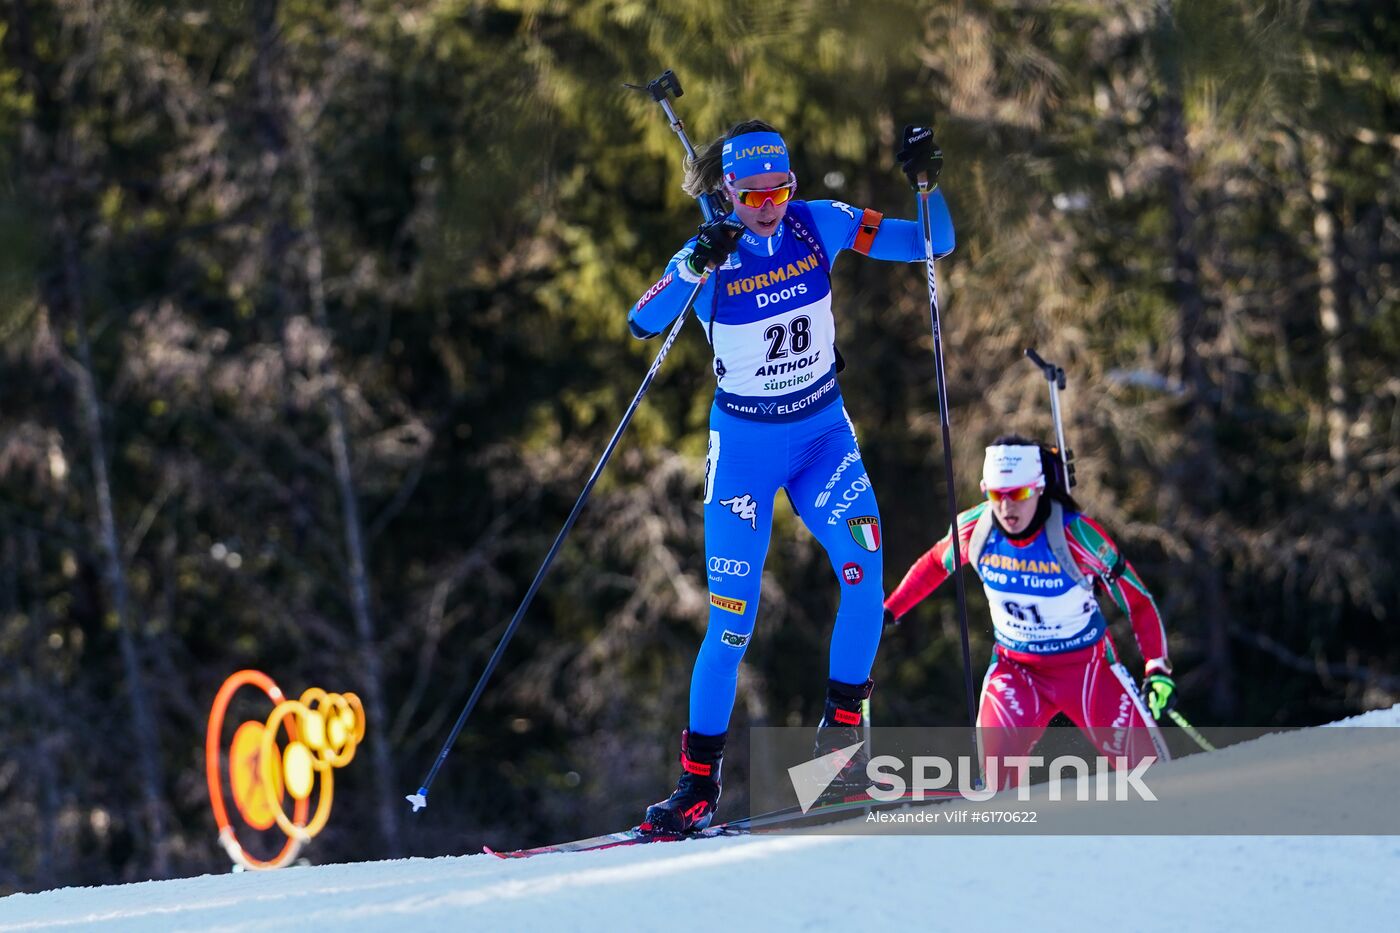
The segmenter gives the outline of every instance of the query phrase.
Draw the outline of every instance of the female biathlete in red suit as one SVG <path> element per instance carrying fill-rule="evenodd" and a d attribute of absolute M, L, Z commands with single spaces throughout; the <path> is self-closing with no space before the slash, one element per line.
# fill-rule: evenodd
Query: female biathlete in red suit
<path fill-rule="evenodd" d="M 990 606 L 996 641 L 993 660 L 984 678 L 977 720 L 989 781 L 1002 789 L 1015 785 L 1017 770 L 1001 765 L 993 778 L 992 764 L 1009 756 L 1026 756 L 1055 714 L 1063 711 L 1111 763 L 1134 767 L 1146 756 L 1169 757 L 1154 722 L 1174 706 L 1175 690 L 1162 620 L 1149 591 L 1102 527 L 1082 511 L 1060 482 L 1053 454 L 1027 438 L 1011 435 L 998 438 L 986 451 L 982 487 L 988 499 L 957 516 L 963 561 L 973 565 L 983 583 Z M 951 538 L 947 536 L 916 561 L 884 606 L 897 621 L 951 575 L 953 560 Z M 1128 616 L 1147 667 L 1141 694 L 1118 658 L 1094 593 L 1103 590 Z"/>

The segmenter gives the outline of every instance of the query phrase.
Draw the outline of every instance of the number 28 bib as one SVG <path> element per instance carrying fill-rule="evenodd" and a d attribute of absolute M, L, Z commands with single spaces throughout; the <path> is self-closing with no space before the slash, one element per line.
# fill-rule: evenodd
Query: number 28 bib
<path fill-rule="evenodd" d="M 809 415 L 840 397 L 835 375 L 834 330 L 829 273 L 821 255 L 791 229 L 794 223 L 811 228 L 810 215 L 803 217 L 805 205 L 793 201 L 779 243 L 771 256 L 740 246 L 718 273 L 710 331 L 718 383 L 716 404 L 733 415 L 760 420 L 792 420 Z"/>

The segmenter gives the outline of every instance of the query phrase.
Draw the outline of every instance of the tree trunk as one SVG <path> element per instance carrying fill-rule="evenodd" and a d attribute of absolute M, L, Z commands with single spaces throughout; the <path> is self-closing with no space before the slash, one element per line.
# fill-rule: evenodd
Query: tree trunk
<path fill-rule="evenodd" d="M 1308 189 L 1313 208 L 1313 220 L 1318 282 L 1318 321 L 1323 337 L 1325 360 L 1326 397 L 1325 403 L 1329 458 L 1335 476 L 1341 478 L 1346 474 L 1349 464 L 1347 437 L 1350 420 L 1347 412 L 1348 402 L 1345 381 L 1345 295 L 1340 276 L 1342 243 L 1342 235 L 1335 211 L 1335 191 L 1331 181 L 1332 147 L 1320 132 L 1307 132 L 1302 142 L 1309 175 Z"/>
<path fill-rule="evenodd" d="M 297 194 L 303 202 L 305 222 L 300 230 L 302 270 L 310 300 L 312 320 L 327 343 L 318 364 L 325 387 L 324 398 L 337 492 L 341 507 L 350 602 L 355 628 L 359 664 L 363 678 L 363 698 L 368 721 L 386 729 L 389 722 L 381 662 L 376 641 L 364 531 L 353 472 L 349 421 L 336 368 L 325 296 L 324 256 L 316 209 L 318 178 L 312 144 L 293 107 L 284 56 L 277 34 L 278 0 L 261 0 L 253 8 L 259 53 L 258 81 L 265 114 L 270 123 L 263 132 L 283 145 L 281 155 L 290 154 Z M 399 854 L 398 794 L 387 742 L 373 740 L 368 744 L 374 775 L 376 816 L 386 856 Z"/>
<path fill-rule="evenodd" d="M 80 419 L 88 436 L 103 565 L 103 576 L 117 627 L 117 636 L 125 677 L 143 809 L 138 826 L 144 825 L 150 850 L 151 866 L 155 878 L 170 875 L 166 845 L 165 812 L 160 742 L 136 640 L 131 627 L 129 591 L 115 519 L 110 478 L 102 431 L 102 408 L 93 368 L 82 300 L 81 275 L 74 234 L 61 214 L 57 221 L 64 297 L 77 338 L 77 359 L 69 365 L 81 411 Z"/>
<path fill-rule="evenodd" d="M 55 886 L 58 876 L 57 823 L 64 779 L 56 765 L 56 754 L 61 744 L 64 699 L 56 682 L 52 682 L 50 666 L 45 656 L 49 616 L 37 582 L 43 579 L 38 537 L 32 529 L 24 533 L 23 556 L 15 555 L 13 566 L 22 566 L 24 577 L 36 584 L 30 589 L 25 610 L 29 618 L 29 642 L 27 654 L 31 664 L 26 706 L 33 711 L 34 754 L 32 761 L 32 775 L 38 797 L 38 830 L 35 840 L 36 853 L 34 883 L 39 891 Z"/>
<path fill-rule="evenodd" d="M 1211 706 L 1218 716 L 1227 716 L 1236 708 L 1227 616 L 1218 561 L 1220 550 L 1213 526 L 1220 503 L 1219 457 L 1215 441 L 1215 390 L 1202 359 L 1201 345 L 1205 338 L 1206 303 L 1200 281 L 1199 250 L 1194 236 L 1199 210 L 1190 187 L 1190 158 L 1177 76 L 1172 75 L 1162 101 L 1162 145 L 1168 155 L 1166 183 L 1171 220 L 1172 293 L 1178 315 L 1180 379 L 1185 391 L 1187 449 L 1177 476 L 1179 499 L 1189 523 L 1184 536 L 1190 541 L 1198 612 L 1206 635 L 1206 655 L 1212 674 Z"/>
<path fill-rule="evenodd" d="M 315 205 L 317 178 L 308 143 L 297 130 L 293 130 L 293 149 L 307 220 L 304 234 L 305 273 L 311 299 L 313 321 L 324 334 L 329 348 L 322 358 L 322 374 L 326 383 L 326 402 L 329 425 L 328 440 L 331 447 L 338 494 L 342 508 L 346 552 L 349 563 L 349 588 L 364 681 L 366 716 L 386 728 L 389 722 L 384 694 L 382 665 L 375 639 L 363 528 L 351 462 L 350 431 L 338 375 L 335 369 L 325 300 L 323 254 L 317 223 Z M 389 856 L 398 855 L 398 797 L 387 741 L 370 742 L 376 789 L 376 804 L 379 826 Z"/>

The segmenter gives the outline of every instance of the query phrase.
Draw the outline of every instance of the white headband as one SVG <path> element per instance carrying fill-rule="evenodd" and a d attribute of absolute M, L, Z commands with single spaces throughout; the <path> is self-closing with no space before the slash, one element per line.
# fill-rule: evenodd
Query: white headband
<path fill-rule="evenodd" d="M 1027 445 L 1001 445 L 987 447 L 982 480 L 984 489 L 1010 489 L 1033 485 L 1040 487 L 1045 487 L 1045 477 L 1043 473 L 1040 447 Z"/>

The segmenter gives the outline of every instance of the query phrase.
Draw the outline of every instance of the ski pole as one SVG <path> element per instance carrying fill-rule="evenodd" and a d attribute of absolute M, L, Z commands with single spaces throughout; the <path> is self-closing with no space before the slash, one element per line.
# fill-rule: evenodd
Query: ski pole
<path fill-rule="evenodd" d="M 1175 724 L 1179 727 L 1205 751 L 1215 751 L 1216 747 L 1211 743 L 1188 721 L 1177 710 L 1168 710 L 1168 715 Z"/>
<path fill-rule="evenodd" d="M 680 332 L 701 290 L 709 278 L 711 269 L 706 269 L 694 287 L 620 422 L 495 649 L 434 762 L 416 793 L 405 796 L 415 812 L 426 807 L 429 789 L 480 697 L 566 538 L 587 501 L 597 481 L 655 376 Z M 672 92 L 678 97 L 682 94 L 680 83 L 669 70 L 643 88 L 660 104 L 690 157 L 694 158 L 695 152 L 666 95 Z M 711 192 L 698 198 L 707 221 L 718 211 L 718 196 Z"/>
<path fill-rule="evenodd" d="M 1027 348 L 1024 352 L 1026 357 L 1041 369 L 1048 382 L 1051 400 L 1051 407 L 1059 453 L 1065 475 L 1066 488 L 1071 489 L 1076 485 L 1075 468 L 1073 462 L 1073 455 L 1066 445 L 1058 393 L 1066 387 L 1065 371 L 1057 365 L 1047 362 L 1032 348 Z"/>
<path fill-rule="evenodd" d="M 967 709 L 978 771 L 978 787 L 982 785 L 981 760 L 977 731 L 966 594 L 961 571 L 963 564 L 957 522 L 958 512 L 954 479 L 949 410 L 937 291 L 935 261 L 932 243 L 931 223 L 928 210 L 928 197 L 937 184 L 931 186 L 926 172 L 917 175 L 920 219 L 924 238 L 933 348 L 943 449 L 948 508 L 952 524 L 951 542 L 954 559 L 952 573 L 955 583 L 960 629 Z"/>
<path fill-rule="evenodd" d="M 1076 482 L 1072 451 L 1068 448 L 1065 439 L 1058 392 L 1065 389 L 1067 383 L 1064 369 L 1043 359 L 1033 348 L 1026 348 L 1023 354 L 1043 372 L 1049 386 L 1052 413 L 1059 453 L 1064 471 L 1067 488 L 1073 488 Z M 1215 751 L 1215 747 L 1175 709 L 1168 711 L 1168 717 L 1205 751 Z M 1153 723 L 1149 721 L 1149 728 L 1156 728 Z"/>
<path fill-rule="evenodd" d="M 415 812 L 426 807 L 428 790 L 445 760 L 533 599 L 561 546 L 582 510 L 605 466 L 674 342 L 678 336 L 699 293 L 710 275 L 708 268 L 693 289 L 638 390 L 545 558 L 454 725 L 438 756 L 417 792 L 406 797 Z"/>
<path fill-rule="evenodd" d="M 648 93 L 663 109 L 671 129 L 676 133 L 686 151 L 688 158 L 692 160 L 696 159 L 696 152 L 685 131 L 683 122 L 677 116 L 669 100 L 669 94 L 673 92 L 676 99 L 683 95 L 683 90 L 673 71 L 668 69 L 655 79 L 643 86 L 624 83 L 623 87 Z M 722 202 L 718 192 L 709 192 L 696 197 L 707 222 L 722 212 Z"/>

